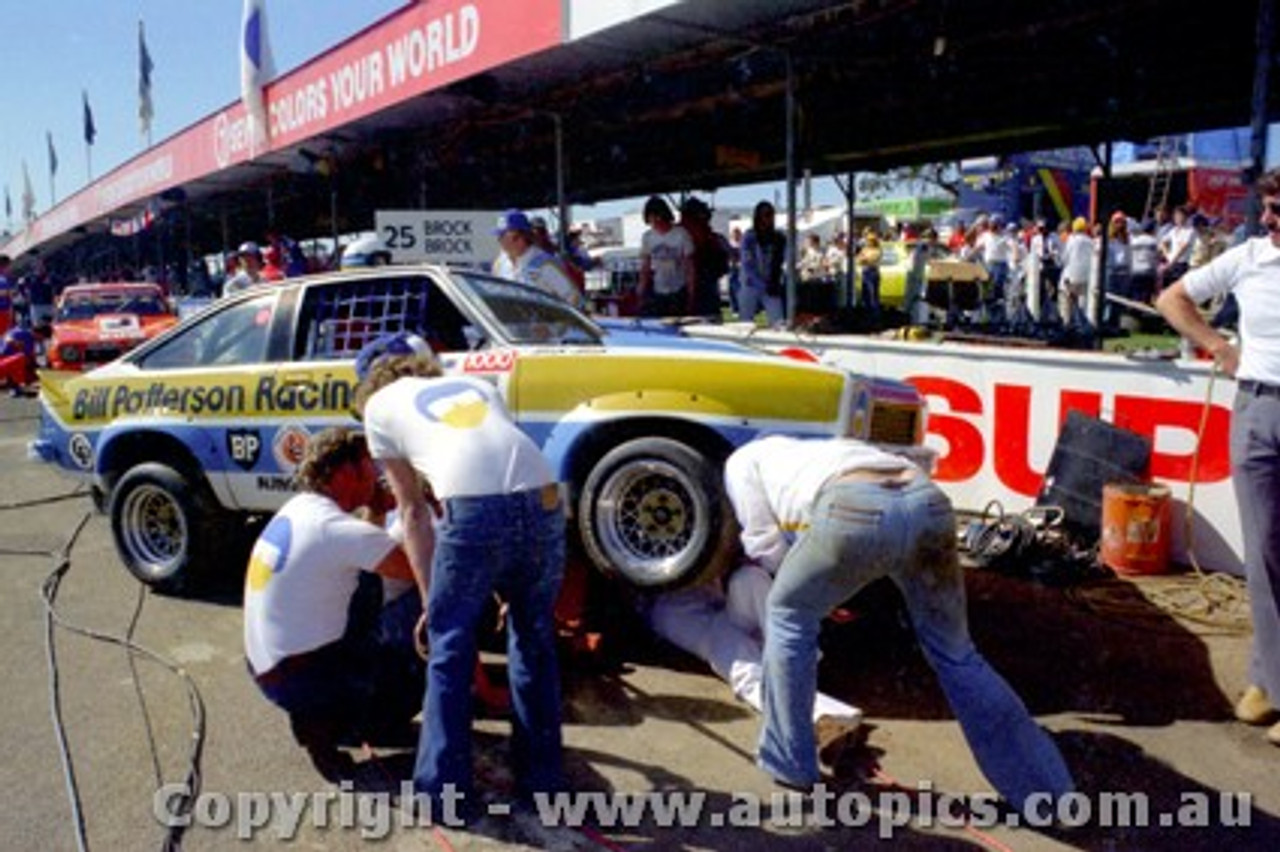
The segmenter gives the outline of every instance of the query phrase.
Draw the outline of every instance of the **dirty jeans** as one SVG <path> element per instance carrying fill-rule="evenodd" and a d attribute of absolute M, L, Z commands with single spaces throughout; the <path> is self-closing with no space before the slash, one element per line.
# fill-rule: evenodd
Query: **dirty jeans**
<path fill-rule="evenodd" d="M 948 498 L 924 476 L 906 482 L 837 481 L 823 488 L 815 502 L 811 528 L 802 535 L 779 568 L 769 599 L 764 654 L 764 722 L 757 763 L 777 780 L 802 787 L 819 779 L 811 713 L 816 685 L 819 625 L 824 615 L 872 581 L 887 575 L 901 590 L 915 633 L 982 771 L 998 792 L 1017 808 L 1035 791 L 1058 795 L 1072 790 L 1072 779 L 1055 744 L 1030 716 L 1022 701 L 977 651 L 968 632 L 962 571 L 956 558 L 954 517 Z"/>
<path fill-rule="evenodd" d="M 554 610 L 563 575 L 565 556 L 565 513 L 554 485 L 510 494 L 446 499 L 443 517 L 437 528 L 428 605 L 429 664 L 424 714 L 414 771 L 415 790 L 438 801 L 449 785 L 464 796 L 472 793 L 471 692 L 477 650 L 476 627 L 494 590 L 508 603 L 508 672 L 514 717 L 511 750 L 517 796 L 528 799 L 536 792 L 559 790 L 561 783 L 561 713 Z"/>
<path fill-rule="evenodd" d="M 1253 628 L 1250 668 L 1250 682 L 1263 688 L 1274 706 L 1280 699 L 1280 397 L 1253 394 L 1241 389 L 1235 399 L 1231 430 L 1230 449 L 1234 484 L 1242 527 L 1245 569 Z"/>

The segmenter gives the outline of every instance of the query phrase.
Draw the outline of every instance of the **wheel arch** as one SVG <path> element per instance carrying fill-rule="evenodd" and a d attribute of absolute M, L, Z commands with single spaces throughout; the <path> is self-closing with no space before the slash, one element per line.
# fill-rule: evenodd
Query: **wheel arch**
<path fill-rule="evenodd" d="M 179 438 L 161 430 L 130 430 L 106 439 L 99 449 L 96 470 L 108 503 L 115 486 L 122 476 L 135 466 L 149 462 L 156 462 L 167 465 L 193 481 L 208 486 L 207 476 L 192 450 Z"/>
<path fill-rule="evenodd" d="M 565 455 L 561 465 L 562 475 L 570 490 L 570 505 L 575 508 L 585 482 L 593 467 L 612 449 L 631 440 L 642 438 L 667 438 L 687 445 L 699 451 L 718 464 L 722 463 L 734 449 L 731 442 L 713 428 L 704 424 L 672 417 L 642 415 L 602 422 L 580 434 Z"/>

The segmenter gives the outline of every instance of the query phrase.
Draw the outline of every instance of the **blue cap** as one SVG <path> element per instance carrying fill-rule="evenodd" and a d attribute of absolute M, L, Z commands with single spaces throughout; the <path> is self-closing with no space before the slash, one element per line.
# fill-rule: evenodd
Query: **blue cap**
<path fill-rule="evenodd" d="M 362 381 L 366 378 L 374 363 L 382 357 L 405 355 L 431 355 L 431 349 L 423 338 L 415 334 L 407 332 L 383 333 L 365 345 L 357 354 L 355 366 L 358 380 Z"/>
<path fill-rule="evenodd" d="M 493 231 L 494 236 L 500 236 L 508 231 L 532 231 L 532 224 L 528 216 L 522 211 L 518 209 L 509 209 L 500 216 L 497 222 L 497 226 Z"/>

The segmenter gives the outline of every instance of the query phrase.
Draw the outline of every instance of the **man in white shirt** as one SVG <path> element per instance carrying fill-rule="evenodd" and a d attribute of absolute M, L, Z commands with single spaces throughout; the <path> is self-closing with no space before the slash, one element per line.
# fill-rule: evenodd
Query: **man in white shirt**
<path fill-rule="evenodd" d="M 783 786 L 808 788 L 819 780 L 812 712 L 816 687 L 819 628 L 823 618 L 873 580 L 888 576 L 902 593 L 915 632 L 983 772 L 1002 796 L 1020 810 L 1033 793 L 1057 797 L 1072 790 L 1072 779 L 1054 742 L 1034 721 L 1017 695 L 975 648 L 967 628 L 963 575 L 956 556 L 955 518 L 948 498 L 925 474 L 905 458 L 852 439 L 799 439 L 773 435 L 744 445 L 728 458 L 725 469 L 726 488 L 742 530 L 744 555 L 775 577 L 767 599 L 762 695 L 764 719 L 756 763 Z"/>
<path fill-rule="evenodd" d="M 313 436 L 296 474 L 302 490 L 277 511 L 254 545 L 246 578 L 244 600 L 245 647 L 250 671 L 263 695 L 289 713 L 295 739 L 306 748 L 318 770 L 330 780 L 348 776 L 353 764 L 337 745 L 352 734 L 373 740 L 398 724 L 404 729 L 420 708 L 425 672 L 413 644 L 413 630 L 422 613 L 417 595 L 401 595 L 383 607 L 381 577 L 405 580 L 412 576 L 406 554 L 383 528 L 353 515 L 359 507 L 379 507 L 386 502 L 379 489 L 377 472 L 361 435 L 335 426 Z"/>
<path fill-rule="evenodd" d="M 1233 480 L 1241 522 L 1253 631 L 1250 684 L 1236 706 L 1236 717 L 1249 724 L 1270 725 L 1265 738 L 1280 747 L 1280 638 L 1280 169 L 1263 174 L 1257 186 L 1262 205 L 1260 220 L 1265 234 L 1249 239 L 1190 272 L 1160 293 L 1156 307 L 1179 332 L 1212 356 L 1220 369 L 1239 383 L 1231 421 L 1230 450 Z M 1238 304 L 1240 341 L 1238 348 L 1205 321 L 1195 306 L 1216 296 L 1233 294 Z"/>
<path fill-rule="evenodd" d="M 1188 212 L 1183 206 L 1174 209 L 1172 226 L 1157 240 L 1162 263 L 1161 282 L 1165 286 L 1180 280 L 1187 272 L 1197 240 L 1196 229 L 1190 224 Z"/>
<path fill-rule="evenodd" d="M 493 232 L 498 238 L 502 252 L 491 268 L 495 275 L 527 284 L 559 298 L 578 308 L 583 307 L 583 294 L 573 283 L 557 257 L 537 245 L 531 221 L 523 211 L 512 209 L 502 214 Z"/>
<path fill-rule="evenodd" d="M 696 311 L 696 270 L 694 262 L 695 247 L 689 232 L 676 222 L 669 204 L 659 196 L 652 196 L 645 203 L 642 215 L 648 228 L 641 237 L 640 257 L 641 265 L 637 293 L 640 299 L 642 315 L 656 317 L 693 315 Z"/>
<path fill-rule="evenodd" d="M 262 276 L 263 259 L 261 250 L 255 242 L 247 241 L 239 246 L 237 253 L 239 268 L 237 272 L 223 284 L 222 296 L 231 295 L 261 284 L 264 280 Z"/>
<path fill-rule="evenodd" d="M 433 356 L 426 353 L 356 359 L 365 370 L 356 397 L 373 457 L 381 461 L 401 514 L 407 552 L 425 609 L 430 656 L 423 725 L 414 768 L 414 787 L 435 809 L 452 807 L 453 797 L 472 794 L 472 674 L 477 652 L 476 629 L 495 591 L 508 605 L 508 666 L 514 716 L 512 751 L 517 797 L 528 802 L 535 793 L 555 791 L 561 784 L 561 716 L 554 608 L 563 575 L 565 552 L 565 513 L 554 473 L 536 444 L 515 424 L 494 384 L 469 376 L 444 376 Z M 433 506 L 439 509 L 439 521 L 433 525 Z"/>

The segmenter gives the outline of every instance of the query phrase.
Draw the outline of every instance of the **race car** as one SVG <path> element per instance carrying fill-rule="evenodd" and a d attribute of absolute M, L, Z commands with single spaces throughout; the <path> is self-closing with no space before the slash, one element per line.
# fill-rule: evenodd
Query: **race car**
<path fill-rule="evenodd" d="M 112 361 L 139 344 L 156 336 L 177 323 L 177 316 L 159 285 L 146 283 L 98 283 L 68 286 L 60 295 L 56 304 L 50 340 L 46 349 L 50 368 L 62 370 L 84 370 Z"/>
<path fill-rule="evenodd" d="M 279 507 L 294 489 L 292 475 L 312 433 L 329 425 L 357 425 L 352 413 L 356 355 L 365 343 L 385 332 L 412 331 L 430 343 L 447 371 L 481 377 L 496 384 L 521 428 L 537 442 L 564 483 L 583 550 L 600 570 L 636 588 L 663 589 L 696 582 L 722 571 L 731 556 L 735 533 L 721 484 L 721 461 L 737 446 L 765 431 L 810 436 L 850 435 L 906 449 L 922 449 L 925 411 L 922 397 L 908 384 L 859 378 L 841 369 L 737 345 L 686 338 L 667 329 L 619 324 L 608 332 L 587 316 L 543 291 L 473 272 L 436 266 L 369 268 L 299 279 L 225 298 L 109 365 L 82 375 L 47 371 L 41 375 L 41 424 L 32 454 L 86 479 L 109 519 L 125 567 L 146 583 L 173 590 L 224 562 L 229 530 Z"/>

